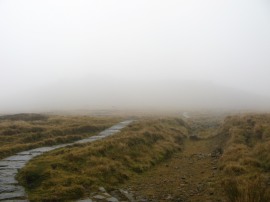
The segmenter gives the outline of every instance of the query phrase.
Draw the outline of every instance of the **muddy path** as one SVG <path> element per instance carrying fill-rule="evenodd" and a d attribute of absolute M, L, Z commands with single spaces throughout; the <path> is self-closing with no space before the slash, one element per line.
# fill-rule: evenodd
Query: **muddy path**
<path fill-rule="evenodd" d="M 219 142 L 218 137 L 201 140 L 195 140 L 186 139 L 184 145 L 184 149 L 180 152 L 175 154 L 172 158 L 134 179 L 127 183 L 123 188 L 129 190 L 137 199 L 137 201 L 168 201 L 191 202 L 213 202 L 224 201 L 224 194 L 220 184 L 221 174 L 218 168 L 218 160 L 219 156 L 215 154 L 218 142 Z"/>
<path fill-rule="evenodd" d="M 19 185 L 15 177 L 19 169 L 23 168 L 29 160 L 46 152 L 50 151 L 70 145 L 82 143 L 87 143 L 99 140 L 117 133 L 128 125 L 134 121 L 131 120 L 126 120 L 115 125 L 99 133 L 98 135 L 83 139 L 72 143 L 53 146 L 47 147 L 43 147 L 30 150 L 18 153 L 17 154 L 4 159 L 0 160 L 0 201 L 10 202 L 13 201 L 20 202 L 24 202 L 28 201 L 25 191 L 23 187 Z"/>

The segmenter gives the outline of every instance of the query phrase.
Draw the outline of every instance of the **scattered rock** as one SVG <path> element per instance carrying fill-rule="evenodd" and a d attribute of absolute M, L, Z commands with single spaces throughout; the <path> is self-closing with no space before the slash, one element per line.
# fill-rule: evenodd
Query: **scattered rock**
<path fill-rule="evenodd" d="M 104 192 L 106 192 L 106 189 L 103 187 L 99 187 L 99 191 Z"/>
<path fill-rule="evenodd" d="M 118 199 L 114 197 L 109 197 L 111 198 L 107 198 L 105 199 L 109 202 L 119 202 L 119 200 Z"/>
<path fill-rule="evenodd" d="M 174 198 L 169 194 L 166 198 L 166 200 L 172 200 Z"/>
<path fill-rule="evenodd" d="M 106 192 L 106 193 L 101 194 L 106 197 L 111 197 L 111 195 Z"/>
<path fill-rule="evenodd" d="M 128 192 L 124 190 L 121 189 L 119 190 L 121 194 L 125 196 L 130 202 L 135 202 L 134 198 L 133 198 L 132 194 L 131 194 Z"/>
<path fill-rule="evenodd" d="M 104 196 L 100 195 L 96 195 L 92 197 L 95 199 L 101 200 L 107 198 Z"/>

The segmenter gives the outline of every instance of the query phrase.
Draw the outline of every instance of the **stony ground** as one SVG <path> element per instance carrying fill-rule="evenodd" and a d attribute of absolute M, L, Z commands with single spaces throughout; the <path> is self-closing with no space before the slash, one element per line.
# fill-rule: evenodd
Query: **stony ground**
<path fill-rule="evenodd" d="M 133 194 L 137 201 L 169 201 L 202 202 L 200 201 L 211 202 L 225 201 L 223 192 L 220 186 L 220 174 L 218 167 L 218 160 L 219 156 L 214 152 L 217 147 L 217 138 L 210 138 L 212 139 L 200 140 L 187 140 L 185 144 L 185 148 L 183 151 L 176 154 L 169 160 L 156 167 L 152 170 L 141 175 L 139 178 L 133 179 L 122 188 L 128 190 Z"/>

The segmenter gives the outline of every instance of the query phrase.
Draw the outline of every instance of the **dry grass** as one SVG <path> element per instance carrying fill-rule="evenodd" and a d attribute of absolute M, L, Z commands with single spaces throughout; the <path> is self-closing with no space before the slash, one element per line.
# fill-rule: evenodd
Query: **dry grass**
<path fill-rule="evenodd" d="M 265 202 L 270 201 L 270 190 L 268 185 L 270 177 L 269 170 L 270 172 L 270 140 L 269 136 L 270 126 L 270 115 L 265 114 L 263 115 L 250 115 L 229 117 L 225 121 L 222 128 L 220 130 L 220 136 L 226 139 L 226 143 L 223 145 L 224 149 L 224 153 L 220 161 L 220 167 L 224 172 L 225 179 L 223 184 L 227 195 L 228 201 L 233 202 Z"/>
<path fill-rule="evenodd" d="M 251 178 L 242 180 L 231 178 L 223 181 L 225 192 L 229 201 L 232 202 L 266 202 L 270 201 L 270 195 L 269 188 L 267 188 L 267 184 L 265 179 L 260 176 L 254 176 Z"/>
<path fill-rule="evenodd" d="M 91 136 L 116 123 L 121 119 L 119 118 L 92 117 L 82 116 L 78 117 L 72 116 L 48 116 L 37 114 L 20 114 L 14 115 L 4 116 L 0 117 L 0 159 L 11 155 L 21 151 L 28 150 L 34 148 L 70 142 L 81 139 L 87 136 Z"/>
<path fill-rule="evenodd" d="M 187 135 L 188 129 L 182 120 L 169 118 L 163 119 L 150 118 L 141 120 L 131 125 L 118 134 L 105 140 L 82 145 L 77 145 L 67 148 L 60 149 L 37 158 L 32 161 L 24 168 L 19 173 L 19 180 L 27 189 L 31 201 L 67 201 L 87 195 L 99 186 L 103 186 L 108 189 L 124 182 L 130 178 L 150 169 L 155 165 L 169 158 L 175 152 L 181 150 L 183 138 Z"/>

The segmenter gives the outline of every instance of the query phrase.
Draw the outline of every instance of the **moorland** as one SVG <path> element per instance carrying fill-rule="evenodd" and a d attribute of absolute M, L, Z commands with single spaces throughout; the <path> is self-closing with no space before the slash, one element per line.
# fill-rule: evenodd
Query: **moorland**
<path fill-rule="evenodd" d="M 171 116 L 152 116 L 136 117 L 136 121 L 118 133 L 101 141 L 70 146 L 52 151 L 33 159 L 19 172 L 17 179 L 26 189 L 30 201 L 73 201 L 84 198 L 89 198 L 103 186 L 111 195 L 117 190 L 127 190 L 133 197 L 135 201 L 213 201 L 236 202 L 263 202 L 270 201 L 270 192 L 269 188 L 270 180 L 270 114 L 239 114 L 227 116 L 214 116 L 210 114 L 196 115 L 187 118 Z M 0 118 L 1 159 L 20 151 L 42 146 L 74 141 L 95 134 L 126 118 L 75 116 L 49 116 L 28 114 L 21 117 L 15 116 Z"/>

